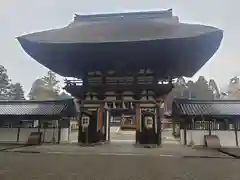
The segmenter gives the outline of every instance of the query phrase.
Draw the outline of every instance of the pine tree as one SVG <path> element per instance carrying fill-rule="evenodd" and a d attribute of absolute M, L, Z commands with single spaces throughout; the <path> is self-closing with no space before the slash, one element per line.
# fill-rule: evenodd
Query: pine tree
<path fill-rule="evenodd" d="M 10 81 L 11 81 L 8 76 L 7 73 L 7 71 L 4 66 L 0 65 L 0 100 L 8 99 L 9 90 L 10 86 Z"/>
<path fill-rule="evenodd" d="M 25 100 L 23 87 L 22 86 L 20 83 L 15 83 L 17 84 L 11 84 L 10 86 L 9 95 L 9 99 L 12 100 Z"/>
<path fill-rule="evenodd" d="M 30 92 L 29 95 L 28 95 L 31 100 L 51 100 L 58 99 L 59 97 L 59 93 L 60 89 L 58 85 L 59 81 L 56 78 L 56 74 L 51 71 L 48 71 L 47 75 L 41 78 L 36 80 L 33 84 Z"/>

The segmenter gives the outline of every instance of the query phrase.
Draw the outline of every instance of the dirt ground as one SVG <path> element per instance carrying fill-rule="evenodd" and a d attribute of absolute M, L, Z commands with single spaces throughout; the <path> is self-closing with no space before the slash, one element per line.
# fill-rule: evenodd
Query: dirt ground
<path fill-rule="evenodd" d="M 240 168 L 240 160 L 235 159 L 207 158 L 195 158 L 173 157 L 152 156 L 144 155 L 136 155 L 98 154 L 39 154 L 8 152 L 0 152 L 0 179 L 3 180 L 109 180 L 155 180 L 159 179 L 168 180 L 225 180 L 238 180 L 240 176 L 239 166 Z"/>
<path fill-rule="evenodd" d="M 54 145 L 46 144 L 39 146 L 23 147 L 11 145 L 0 145 L 0 171 L 0 180 L 162 180 L 239 180 L 240 174 L 239 168 L 240 166 L 240 160 L 214 150 L 200 149 L 195 149 L 177 144 L 168 143 L 164 144 L 159 148 L 150 148 L 137 147 L 130 143 L 113 143 L 91 147 L 81 147 L 76 144 L 66 144 Z M 132 136 L 131 134 L 120 134 L 115 134 L 115 138 L 124 138 L 126 140 Z"/>

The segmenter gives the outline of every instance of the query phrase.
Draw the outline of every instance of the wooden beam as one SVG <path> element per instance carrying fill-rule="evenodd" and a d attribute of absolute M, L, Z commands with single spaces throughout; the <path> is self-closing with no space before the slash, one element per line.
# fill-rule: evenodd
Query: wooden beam
<path fill-rule="evenodd" d="M 89 92 L 94 92 L 98 93 L 99 91 L 103 92 L 114 91 L 123 91 L 121 92 L 128 91 L 132 91 L 133 93 L 137 91 L 140 93 L 141 91 L 146 90 L 154 92 L 157 96 L 161 96 L 161 95 L 169 93 L 172 89 L 172 88 L 171 84 L 106 84 L 104 85 L 92 85 L 80 86 L 74 85 L 66 86 L 64 89 L 71 93 L 75 93 L 80 92 L 78 93 Z"/>
<path fill-rule="evenodd" d="M 115 103 L 113 102 L 118 103 L 126 102 L 124 103 L 131 102 L 135 104 L 137 103 L 140 104 L 149 104 L 147 103 L 152 104 L 156 104 L 156 101 L 152 100 L 123 100 L 123 101 L 121 100 L 79 100 L 79 102 L 81 101 L 83 105 L 84 104 L 95 104 L 110 103 Z"/>

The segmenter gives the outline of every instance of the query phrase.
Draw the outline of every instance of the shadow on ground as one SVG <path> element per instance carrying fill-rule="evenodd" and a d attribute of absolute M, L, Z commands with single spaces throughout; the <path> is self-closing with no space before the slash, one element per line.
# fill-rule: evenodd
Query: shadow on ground
<path fill-rule="evenodd" d="M 24 144 L 14 143 L 0 143 L 0 152 L 11 150 L 18 148 L 23 148 L 26 146 Z"/>
<path fill-rule="evenodd" d="M 115 155 L 83 154 L 76 155 L 68 154 L 32 154 L 10 153 L 0 153 L 0 179 L 9 180 L 51 180 L 55 179 L 60 180 L 86 180 L 90 179 L 95 180 L 142 180 L 156 180 L 160 179 L 169 180 L 177 180 L 175 179 L 184 180 L 211 180 L 215 179 L 219 180 L 228 179 L 230 180 L 239 179 L 240 175 L 239 167 L 240 165 L 240 161 L 233 159 L 202 159 L 182 158 L 147 156 L 135 156 L 123 155 L 119 156 Z"/>
<path fill-rule="evenodd" d="M 240 159 L 240 148 L 221 148 L 219 151 L 223 153 L 238 159 Z"/>
<path fill-rule="evenodd" d="M 161 157 L 165 156 L 168 157 L 191 158 L 224 158 L 232 159 L 235 158 L 225 153 L 220 152 L 216 150 L 207 149 L 203 148 L 197 149 L 193 149 L 193 148 L 175 144 L 170 144 L 164 145 L 158 148 L 151 148 L 137 147 L 133 144 L 119 143 L 112 143 L 106 144 L 96 146 L 92 146 L 82 147 L 76 144 L 62 144 L 58 145 L 44 144 L 40 146 L 18 147 L 15 146 L 11 148 L 4 150 L 6 152 L 14 152 L 31 153 L 54 154 L 69 154 L 80 155 L 84 154 L 101 155 L 118 155 L 139 156 L 154 156 Z"/>

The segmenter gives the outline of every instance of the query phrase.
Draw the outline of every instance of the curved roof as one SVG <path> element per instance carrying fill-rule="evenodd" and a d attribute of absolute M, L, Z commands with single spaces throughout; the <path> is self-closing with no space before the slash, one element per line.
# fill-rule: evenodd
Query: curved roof
<path fill-rule="evenodd" d="M 173 112 L 172 112 L 174 116 L 239 116 L 240 114 L 240 110 L 239 112 L 240 106 L 240 101 L 238 100 L 208 100 L 180 99 L 175 99 L 173 102 Z"/>
<path fill-rule="evenodd" d="M 69 99 L 65 100 L 61 100 L 43 101 L 30 101 L 26 100 L 8 101 L 0 101 L 0 116 L 9 116 L 22 118 L 27 117 L 31 119 L 38 118 L 44 118 L 46 119 L 55 117 L 59 119 L 59 117 L 73 117 L 77 115 L 77 114 L 73 99 Z"/>
<path fill-rule="evenodd" d="M 97 21 L 101 21 L 108 20 L 106 21 L 114 20 L 118 20 L 124 18 L 132 18 L 136 19 L 149 18 L 168 18 L 173 16 L 173 12 L 172 9 L 167 9 L 169 10 L 159 11 L 151 11 L 133 12 L 118 13 L 110 14 L 99 14 L 85 15 L 81 15 L 75 14 L 74 21 L 77 22 L 81 21 L 82 22 L 87 22 L 92 21 L 90 22 Z"/>
<path fill-rule="evenodd" d="M 183 76 L 192 76 L 208 61 L 217 50 L 222 39 L 223 34 L 222 30 L 213 27 L 195 24 L 188 24 L 180 23 L 177 17 L 172 16 L 172 10 L 166 10 L 168 11 L 109 14 L 75 16 L 74 21 L 64 28 L 57 29 L 25 35 L 17 38 L 26 52 L 40 63 L 61 75 L 75 77 L 81 77 L 85 71 L 108 69 L 113 69 L 116 65 L 126 70 L 132 71 L 127 67 L 136 68 L 149 68 L 158 71 L 160 76 L 170 76 L 174 77 Z"/>

